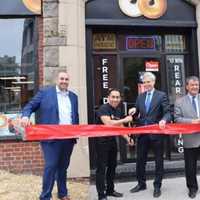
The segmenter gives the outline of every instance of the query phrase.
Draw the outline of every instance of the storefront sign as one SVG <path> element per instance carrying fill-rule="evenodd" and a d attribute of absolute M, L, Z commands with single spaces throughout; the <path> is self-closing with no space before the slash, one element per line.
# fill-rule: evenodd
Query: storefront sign
<path fill-rule="evenodd" d="M 171 82 L 170 80 L 171 87 L 175 89 L 175 95 L 182 95 L 183 87 L 182 73 L 183 69 L 183 57 L 178 57 L 170 56 L 172 57 L 167 57 L 168 61 L 168 64 L 171 70 L 170 69 L 171 73 Z"/>
<path fill-rule="evenodd" d="M 129 50 L 155 50 L 156 48 L 155 44 L 155 40 L 154 37 L 141 37 L 130 36 L 126 37 L 126 49 Z"/>
<path fill-rule="evenodd" d="M 159 61 L 155 61 L 151 60 L 150 61 L 146 61 L 145 64 L 145 70 L 148 71 L 159 71 Z"/>
<path fill-rule="evenodd" d="M 116 49 L 116 35 L 113 33 L 97 33 L 93 35 L 93 49 Z"/>
<path fill-rule="evenodd" d="M 105 96 L 109 87 L 108 84 L 108 72 L 109 68 L 108 63 L 108 58 L 102 58 L 102 86 L 104 93 Z M 104 96 L 103 99 L 103 103 L 106 103 L 107 101 L 107 97 Z"/>
<path fill-rule="evenodd" d="M 41 14 L 42 6 L 41 0 L 5 0 L 0 2 L 0 16 L 3 15 L 18 15 L 22 16 L 33 15 L 39 15 Z"/>
<path fill-rule="evenodd" d="M 167 9 L 167 0 L 156 0 L 152 1 L 146 0 L 138 0 L 134 1 L 128 0 L 118 0 L 119 2 L 119 6 L 122 12 L 128 16 L 131 17 L 138 17 L 143 15 L 148 18 L 153 19 L 157 19 L 164 15 Z"/>

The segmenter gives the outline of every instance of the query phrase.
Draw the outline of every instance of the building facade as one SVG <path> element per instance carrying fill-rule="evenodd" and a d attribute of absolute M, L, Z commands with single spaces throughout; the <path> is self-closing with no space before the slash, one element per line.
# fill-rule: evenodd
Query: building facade
<path fill-rule="evenodd" d="M 5 66 L 0 69 L 1 76 L 0 80 L 2 97 L 1 106 L 3 105 L 1 119 L 3 129 L 5 116 L 16 114 L 21 108 L 36 91 L 39 87 L 53 83 L 54 73 L 60 69 L 67 69 L 70 75 L 70 88 L 78 94 L 80 118 L 81 123 L 94 123 L 96 110 L 100 104 L 106 102 L 105 94 L 109 87 L 118 87 L 124 92 L 123 107 L 125 113 L 129 107 L 134 105 L 137 94 L 143 90 L 142 84 L 140 79 L 144 71 L 153 71 L 158 78 L 156 87 L 167 92 L 173 109 L 174 100 L 185 92 L 185 77 L 189 75 L 199 75 L 200 49 L 200 0 L 162 0 L 163 4 L 157 15 L 152 15 L 138 7 L 129 1 L 111 0 L 43 0 L 41 5 L 39 0 L 38 1 L 41 6 L 41 11 L 34 10 L 37 6 L 28 8 L 32 13 L 27 13 L 27 7 L 20 7 L 24 14 L 16 13 L 0 8 L 0 22 L 7 20 L 23 20 L 20 59 L 16 62 L 13 54 L 0 52 L 0 66 Z M 16 172 L 26 172 L 37 173 L 42 171 L 43 163 L 41 156 L 39 144 L 35 142 L 24 142 L 15 134 L 7 136 L 5 134 L 0 143 L 1 158 L 0 163 L 1 168 Z M 81 138 L 76 146 L 72 159 L 71 168 L 71 176 L 89 176 L 89 167 L 95 169 L 95 151 L 93 141 L 86 138 Z M 178 145 L 179 137 L 166 137 L 165 159 L 170 169 L 170 163 L 175 162 L 177 167 L 182 160 L 181 147 L 181 141 Z M 119 146 L 118 161 L 122 166 L 135 162 L 135 150 L 127 147 L 119 137 L 118 142 Z M 16 4 L 20 5 L 21 1 L 16 0 Z M 153 156 L 149 155 L 149 164 Z M 81 162 L 81 169 L 77 169 Z M 90 167 L 89 164 L 89 153 L 90 155 Z M 7 9 L 10 5 L 5 5 Z M 137 15 L 133 14 L 137 11 Z"/>

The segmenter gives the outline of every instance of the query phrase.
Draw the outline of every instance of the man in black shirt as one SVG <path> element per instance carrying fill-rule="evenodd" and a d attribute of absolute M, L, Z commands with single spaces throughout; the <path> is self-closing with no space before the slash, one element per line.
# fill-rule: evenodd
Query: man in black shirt
<path fill-rule="evenodd" d="M 120 193 L 119 193 L 114 190 L 114 182 L 113 182 L 115 175 L 115 171 L 117 163 L 117 145 L 115 136 L 110 136 L 106 137 L 100 137 L 95 139 L 97 158 L 96 182 L 96 186 L 98 194 L 99 200 L 107 200 L 107 196 L 121 197 L 124 195 Z M 121 110 L 119 107 L 119 105 L 121 101 L 121 96 L 119 90 L 115 89 L 110 89 L 108 95 L 108 103 L 101 106 L 97 112 L 97 117 L 96 122 L 97 124 L 101 124 L 119 126 L 123 126 L 124 123 L 127 123 L 132 121 L 132 116 L 127 116 L 123 118 Z M 128 141 L 129 145 L 133 145 L 133 143 L 128 136 L 124 136 L 124 138 Z M 105 183 L 105 178 L 106 180 L 106 186 Z"/>

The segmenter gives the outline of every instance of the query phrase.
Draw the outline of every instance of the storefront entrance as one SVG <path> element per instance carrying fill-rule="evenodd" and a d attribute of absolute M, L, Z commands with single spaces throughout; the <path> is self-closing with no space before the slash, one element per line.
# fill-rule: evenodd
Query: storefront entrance
<path fill-rule="evenodd" d="M 161 19 L 154 21 L 147 20 L 142 17 L 131 19 L 125 16 L 122 16 L 120 11 L 113 1 L 113 5 L 109 3 L 109 10 L 97 1 L 89 2 L 86 11 L 88 19 L 86 19 L 87 58 L 88 102 L 89 123 L 95 123 L 95 112 L 101 104 L 106 103 L 106 95 L 109 88 L 115 87 L 120 88 L 123 94 L 122 109 L 126 115 L 129 108 L 135 105 L 138 94 L 144 91 L 141 77 L 145 71 L 152 71 L 156 76 L 156 88 L 167 93 L 173 115 L 173 106 L 175 99 L 185 94 L 185 77 L 189 75 L 198 75 L 199 73 L 196 67 L 198 63 L 196 48 L 196 25 L 194 19 L 194 10 L 185 3 L 178 0 L 176 6 L 185 11 L 191 20 L 189 24 L 185 24 L 184 16 L 175 16 L 173 9 L 169 10 L 166 16 Z M 178 162 L 183 159 L 182 146 L 178 136 L 174 137 L 166 136 L 165 145 L 165 160 L 169 162 L 173 160 Z M 136 147 L 128 147 L 123 139 L 119 136 L 118 141 L 118 148 L 119 146 L 118 159 L 119 163 L 134 163 L 136 158 Z M 95 147 L 92 139 L 90 139 L 90 154 L 91 168 L 95 169 Z M 180 21 L 179 26 L 175 25 L 172 18 Z M 151 152 L 148 156 L 149 161 L 153 160 L 153 155 Z M 169 1 L 169 8 L 173 7 L 174 1 Z M 101 9 L 96 8 L 104 7 L 102 14 Z"/>

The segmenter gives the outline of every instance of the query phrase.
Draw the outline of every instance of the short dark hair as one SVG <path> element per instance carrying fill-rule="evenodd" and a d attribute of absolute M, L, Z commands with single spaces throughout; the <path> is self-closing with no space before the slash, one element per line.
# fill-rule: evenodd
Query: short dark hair
<path fill-rule="evenodd" d="M 186 78 L 186 85 L 190 84 L 189 83 L 189 81 L 193 80 L 194 81 L 198 81 L 199 83 L 199 78 L 196 76 L 190 76 Z"/>
<path fill-rule="evenodd" d="M 112 91 L 116 91 L 120 93 L 120 97 L 121 95 L 121 91 L 117 88 L 109 88 L 108 91 L 107 96 L 109 96 L 110 95 Z"/>

